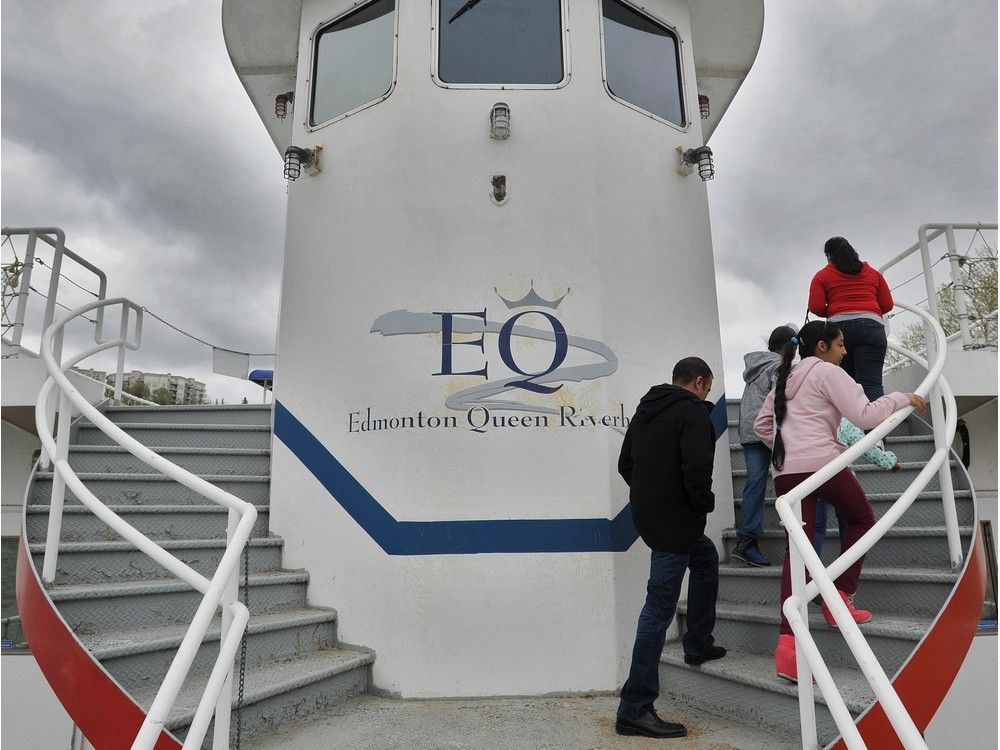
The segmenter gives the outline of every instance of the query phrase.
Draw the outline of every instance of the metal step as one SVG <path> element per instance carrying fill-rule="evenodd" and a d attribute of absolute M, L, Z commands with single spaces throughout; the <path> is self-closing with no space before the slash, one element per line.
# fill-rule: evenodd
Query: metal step
<path fill-rule="evenodd" d="M 925 568 L 950 570 L 950 556 L 945 527 L 902 527 L 896 524 L 865 556 L 865 564 L 886 567 Z M 767 529 L 757 543 L 761 551 L 775 565 L 781 565 L 786 546 L 784 529 Z M 840 539 L 835 516 L 832 512 L 828 518 L 828 528 L 822 558 L 825 563 L 832 563 L 840 554 Z M 726 529 L 723 533 L 723 544 L 728 553 L 736 542 L 736 531 Z M 961 527 L 960 531 L 964 549 L 968 546 L 972 533 L 972 527 Z M 733 559 L 733 564 L 741 564 Z"/>
<path fill-rule="evenodd" d="M 866 493 L 882 493 L 893 492 L 901 495 L 913 482 L 917 475 L 927 462 L 906 462 L 901 471 L 893 473 L 868 464 L 853 464 L 851 468 L 865 488 Z M 741 497 L 746 480 L 746 470 L 733 469 L 733 497 Z M 940 491 L 939 479 L 936 473 L 924 490 L 929 491 Z M 773 480 L 768 476 L 766 497 L 774 497 Z M 953 473 L 959 464 L 953 460 L 951 466 Z"/>
<path fill-rule="evenodd" d="M 132 474 L 98 473 L 83 472 L 77 475 L 87 488 L 102 502 L 109 505 L 203 505 L 206 501 L 202 495 L 159 473 Z M 241 476 L 198 474 L 200 478 L 237 497 L 258 506 L 269 504 L 270 480 L 268 476 L 256 475 Z M 32 485 L 31 496 L 32 504 L 47 504 L 51 496 L 51 485 L 53 474 L 49 472 L 38 472 Z M 65 504 L 79 504 L 79 500 L 67 489 Z"/>
<path fill-rule="evenodd" d="M 271 405 L 187 405 L 147 406 L 110 406 L 103 409 L 103 414 L 117 424 L 140 422 L 145 423 L 154 422 L 161 423 L 237 424 L 270 425 L 272 409 Z"/>
<path fill-rule="evenodd" d="M 291 727 L 306 716 L 324 712 L 351 697 L 366 691 L 371 683 L 370 669 L 374 659 L 373 654 L 342 648 L 332 648 L 301 658 L 247 670 L 242 715 L 242 737 L 246 739 L 281 726 Z M 183 738 L 191 721 L 207 680 L 207 675 L 191 676 L 182 688 L 165 727 L 176 736 Z M 145 708 L 151 705 L 156 690 L 138 691 L 134 696 L 139 704 Z M 235 711 L 237 699 L 234 690 L 231 742 L 235 741 L 238 720 Z M 212 730 L 210 726 L 204 748 L 210 748 Z"/>
<path fill-rule="evenodd" d="M 856 597 L 856 606 L 881 614 L 893 616 L 904 613 L 911 616 L 935 616 L 944 604 L 957 580 L 957 574 L 949 571 L 912 568 L 883 568 L 865 565 Z M 719 603 L 744 605 L 749 604 L 771 606 L 777 611 L 779 605 L 781 565 L 777 564 L 764 568 L 752 568 L 723 563 L 720 567 Z"/>
<path fill-rule="evenodd" d="M 59 545 L 56 578 L 56 583 L 97 583 L 109 581 L 126 581 L 168 578 L 171 574 L 145 553 L 138 550 L 130 543 L 125 541 L 102 542 L 64 542 Z M 185 539 L 160 541 L 161 546 L 200 573 L 208 577 L 214 574 L 225 550 L 226 542 L 224 538 L 203 540 Z M 278 536 L 250 538 L 248 559 L 251 572 L 273 571 L 280 569 L 283 540 Z M 37 566 L 41 570 L 45 544 L 38 543 L 29 545 Z"/>
<path fill-rule="evenodd" d="M 725 658 L 694 667 L 683 664 L 683 653 L 679 643 L 671 643 L 664 650 L 659 671 L 661 696 L 675 696 L 679 699 L 698 697 L 698 706 L 706 711 L 729 718 L 738 723 L 768 728 L 784 737 L 794 738 L 800 735 L 797 687 L 793 684 L 776 676 L 772 656 L 730 651 Z M 833 667 L 831 672 L 852 714 L 857 716 L 875 699 L 859 670 Z M 840 735 L 817 688 L 816 693 L 816 718 L 821 747 Z M 793 739 L 787 745 L 783 740 L 774 747 L 793 749 L 802 745 Z"/>
<path fill-rule="evenodd" d="M 941 526 L 945 523 L 941 491 L 929 492 L 920 493 L 901 517 L 899 523 L 909 526 Z M 974 520 L 974 508 L 971 500 L 972 494 L 970 490 L 956 490 L 954 494 L 956 499 L 956 508 L 959 524 L 963 526 L 971 526 Z M 899 493 L 868 493 L 867 497 L 878 519 L 885 514 L 899 498 Z M 764 527 L 772 529 L 780 528 L 779 517 L 774 507 L 775 497 L 765 498 L 764 515 Z M 736 517 L 735 523 L 738 527 L 741 519 L 742 499 L 737 497 L 735 501 Z M 833 527 L 836 519 L 828 519 L 828 526 Z"/>
<path fill-rule="evenodd" d="M 911 416 L 905 420 L 892 431 L 889 436 L 891 438 L 911 436 L 915 436 L 931 438 L 931 433 L 925 424 Z M 728 442 L 732 445 L 740 445 L 739 432 L 739 423 L 738 419 L 731 417 L 727 423 L 727 436 Z"/>
<path fill-rule="evenodd" d="M 776 607 L 748 604 L 744 605 L 718 605 L 716 624 L 713 634 L 717 643 L 729 649 L 745 653 L 772 656 L 778 639 L 780 618 Z M 934 618 L 884 614 L 860 626 L 863 633 L 888 675 L 892 676 L 908 658 Z M 839 630 L 829 627 L 822 615 L 818 604 L 810 604 L 810 631 L 828 665 L 856 669 L 857 663 Z M 679 623 L 682 633 L 686 623 L 687 604 L 683 602 L 678 608 Z"/>
<path fill-rule="evenodd" d="M 190 624 L 175 625 L 110 632 L 81 636 L 84 643 L 119 683 L 130 693 L 155 692 L 161 683 Z M 252 617 L 249 623 L 247 641 L 247 667 L 252 670 L 306 656 L 336 646 L 336 614 L 335 610 L 319 608 L 286 609 Z M 218 645 L 221 630 L 218 616 L 213 622 L 191 667 L 190 676 L 207 674 L 211 671 L 218 656 Z"/>
<path fill-rule="evenodd" d="M 271 434 L 269 425 L 211 424 L 164 423 L 154 422 L 124 422 L 119 425 L 132 437 L 147 446 L 269 449 Z M 77 431 L 72 442 L 82 445 L 118 445 L 109 436 L 88 421 L 81 421 L 75 426 Z"/>
<path fill-rule="evenodd" d="M 146 536 L 155 539 L 221 539 L 226 537 L 228 510 L 220 505 L 163 506 L 109 505 L 108 508 Z M 60 542 L 118 541 L 121 537 L 83 505 L 66 505 L 63 512 Z M 26 529 L 29 542 L 43 542 L 46 536 L 49 511 L 49 505 L 28 505 L 26 511 Z M 269 511 L 268 507 L 257 507 L 258 513 L 252 533 L 256 536 L 267 535 Z"/>
<path fill-rule="evenodd" d="M 47 590 L 64 620 L 79 634 L 97 633 L 176 624 L 189 624 L 203 596 L 182 581 L 175 579 L 91 584 L 52 585 Z M 302 571 L 278 571 L 250 574 L 250 614 L 264 614 L 286 609 L 305 608 L 308 574 Z"/>
<path fill-rule="evenodd" d="M 933 455 L 935 448 L 932 436 L 917 435 L 913 436 L 890 436 L 885 441 L 886 450 L 895 453 L 900 463 L 915 462 L 924 464 Z M 741 444 L 730 444 L 731 465 L 734 470 L 746 470 L 744 450 Z M 862 460 L 859 465 L 870 465 Z"/>
<path fill-rule="evenodd" d="M 270 449 L 163 447 L 150 447 L 151 451 L 194 474 L 237 475 L 253 475 L 258 476 L 270 474 Z M 149 473 L 155 470 L 121 446 L 72 445 L 69 452 L 69 465 L 77 472 L 100 473 Z"/>

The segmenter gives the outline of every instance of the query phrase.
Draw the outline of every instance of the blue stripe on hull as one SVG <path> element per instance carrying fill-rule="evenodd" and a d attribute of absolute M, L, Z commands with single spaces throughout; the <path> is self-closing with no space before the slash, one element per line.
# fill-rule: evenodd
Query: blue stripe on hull
<path fill-rule="evenodd" d="M 407 555 L 510 553 L 617 552 L 628 550 L 638 538 L 627 505 L 613 518 L 408 521 L 400 521 L 394 518 L 292 413 L 277 401 L 274 407 L 274 433 L 367 534 L 389 555 Z M 727 424 L 724 394 L 713 408 L 711 415 L 717 438 L 726 434 Z"/>

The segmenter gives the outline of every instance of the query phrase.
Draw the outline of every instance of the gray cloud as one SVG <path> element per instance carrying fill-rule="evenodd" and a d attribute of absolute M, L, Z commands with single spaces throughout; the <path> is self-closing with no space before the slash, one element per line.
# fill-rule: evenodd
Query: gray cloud
<path fill-rule="evenodd" d="M 278 156 L 232 70 L 222 38 L 219 3 L 164 1 L 146 4 L 113 0 L 3 0 L 2 58 L 3 222 L 59 225 L 66 230 L 71 246 L 109 271 L 113 293 L 127 293 L 177 324 L 213 342 L 258 351 L 273 351 L 283 244 L 285 189 Z M 871 262 L 882 263 L 914 240 L 916 227 L 927 220 L 995 220 L 997 193 L 997 6 L 988 0 L 941 3 L 936 0 L 768 1 L 764 40 L 757 63 L 713 139 L 718 174 L 710 189 L 728 389 L 738 393 L 741 357 L 775 324 L 802 318 L 808 280 L 821 263 L 820 244 L 833 233 L 847 235 Z M 209 352 L 148 320 L 144 350 L 128 360 L 138 366 L 206 377 L 214 394 L 234 398 L 254 391 L 225 378 L 209 378 Z"/>

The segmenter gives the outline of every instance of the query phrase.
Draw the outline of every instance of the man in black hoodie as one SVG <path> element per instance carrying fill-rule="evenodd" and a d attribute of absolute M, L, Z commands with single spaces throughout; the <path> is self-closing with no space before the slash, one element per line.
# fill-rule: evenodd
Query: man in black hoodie
<path fill-rule="evenodd" d="M 667 629 L 674 616 L 685 572 L 690 570 L 686 632 L 683 637 L 684 661 L 692 666 L 723 657 L 727 650 L 714 644 L 713 634 L 718 586 L 718 554 L 712 541 L 704 534 L 707 514 L 714 510 L 714 496 L 711 488 L 716 437 L 710 418 L 711 404 L 705 401 L 712 387 L 713 374 L 705 360 L 690 356 L 675 364 L 671 385 L 656 385 L 643 397 L 628 428 L 619 459 L 619 471 L 631 489 L 629 503 L 635 527 L 652 551 L 646 602 L 640 614 L 629 676 L 622 689 L 615 730 L 620 734 L 676 738 L 687 734 L 684 725 L 662 721 L 653 708 L 659 693 L 658 667 Z"/>

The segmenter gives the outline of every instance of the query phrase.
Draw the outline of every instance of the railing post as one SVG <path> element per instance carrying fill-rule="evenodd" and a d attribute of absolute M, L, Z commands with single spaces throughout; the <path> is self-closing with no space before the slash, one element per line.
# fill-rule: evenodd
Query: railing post
<path fill-rule="evenodd" d="M 130 309 L 128 305 L 123 302 L 119 338 L 119 344 L 115 378 L 114 401 L 119 404 L 122 403 L 122 395 L 123 377 Z"/>
<path fill-rule="evenodd" d="M 36 242 L 36 236 L 33 231 L 28 233 L 23 270 L 20 281 L 20 289 L 18 295 L 18 301 L 11 340 L 13 345 L 20 346 L 25 321 L 27 301 L 30 291 L 30 285 Z"/>
<path fill-rule="evenodd" d="M 54 252 L 52 266 L 50 270 L 50 277 L 48 293 L 42 328 L 43 332 L 52 324 L 54 317 L 60 277 L 64 246 L 64 237 L 61 233 L 57 235 L 57 242 L 54 246 Z"/>
<path fill-rule="evenodd" d="M 969 321 L 968 306 L 967 302 L 966 275 L 960 263 L 960 259 L 956 249 L 953 226 L 948 226 L 945 231 L 954 290 L 954 299 L 963 348 L 968 348 L 973 344 Z"/>
<path fill-rule="evenodd" d="M 811 668 L 798 639 L 796 639 L 796 665 L 798 681 L 798 691 L 802 744 L 803 750 L 817 750 L 819 746 L 817 732 L 815 712 L 815 701 Z M 791 583 L 793 596 L 798 598 L 800 614 L 808 633 L 808 602 L 805 597 L 805 568 L 802 558 L 795 545 L 789 541 Z M 795 516 L 795 524 L 802 525 L 801 503 L 789 504 Z"/>
<path fill-rule="evenodd" d="M 233 666 L 231 663 L 216 704 L 213 735 L 213 750 L 226 750 L 230 745 L 230 733 L 233 690 Z M 233 623 L 233 615 L 229 605 L 237 600 L 239 595 L 240 566 L 238 563 L 223 593 L 220 604 L 222 608 L 222 618 L 220 644 L 225 642 Z M 240 515 L 236 510 L 231 508 L 228 513 L 227 540 L 227 548 L 231 545 L 240 520 Z"/>
<path fill-rule="evenodd" d="M 56 465 L 61 461 L 66 461 L 68 457 L 72 413 L 73 407 L 67 395 L 60 389 L 58 428 L 58 433 L 56 437 L 56 453 L 53 464 L 54 474 L 51 487 L 50 509 L 49 514 L 42 574 L 43 582 L 52 583 L 56 574 L 65 492 L 65 482 Z"/>

